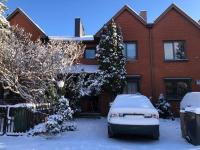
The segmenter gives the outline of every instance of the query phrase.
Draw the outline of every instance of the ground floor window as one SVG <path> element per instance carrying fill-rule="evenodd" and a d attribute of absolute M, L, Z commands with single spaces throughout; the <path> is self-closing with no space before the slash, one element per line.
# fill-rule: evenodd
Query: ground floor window
<path fill-rule="evenodd" d="M 190 78 L 186 79 L 180 79 L 182 78 L 178 79 L 179 78 L 175 79 L 172 79 L 168 78 L 170 79 L 165 79 L 165 84 L 166 94 L 166 98 L 169 100 L 181 100 L 186 93 L 191 91 L 191 80 Z"/>
<path fill-rule="evenodd" d="M 133 78 L 127 78 L 127 83 L 124 89 L 123 93 L 126 94 L 134 94 L 140 92 L 139 87 L 139 79 Z"/>

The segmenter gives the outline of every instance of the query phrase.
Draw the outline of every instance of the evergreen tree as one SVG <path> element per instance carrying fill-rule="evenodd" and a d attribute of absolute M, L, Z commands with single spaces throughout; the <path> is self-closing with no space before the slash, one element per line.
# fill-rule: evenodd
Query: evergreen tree
<path fill-rule="evenodd" d="M 73 115 L 74 112 L 69 105 L 69 101 L 64 96 L 60 96 L 62 97 L 58 100 L 58 102 L 56 106 L 55 114 L 53 115 L 48 116 L 47 121 L 43 123 L 37 125 L 28 133 L 31 135 L 40 135 L 53 136 L 65 131 L 72 131 L 76 130 L 76 125 L 74 125 L 73 121 L 72 123 Z"/>
<path fill-rule="evenodd" d="M 158 104 L 156 104 L 156 107 L 159 113 L 160 117 L 165 119 L 170 118 L 173 120 L 174 120 L 174 118 L 173 114 L 171 110 L 171 105 L 168 103 L 163 94 L 160 94 Z"/>
<path fill-rule="evenodd" d="M 126 64 L 125 58 L 123 55 L 124 46 L 123 45 L 123 39 L 122 34 L 120 29 L 113 20 L 112 20 L 110 24 L 106 25 L 104 25 L 102 32 L 100 36 L 100 41 L 98 46 L 97 47 L 97 52 L 96 57 L 99 64 L 99 70 L 100 70 L 98 74 L 102 77 L 103 86 L 102 88 L 113 95 L 114 96 L 122 92 L 123 88 L 126 83 L 126 77 L 125 62 Z"/>

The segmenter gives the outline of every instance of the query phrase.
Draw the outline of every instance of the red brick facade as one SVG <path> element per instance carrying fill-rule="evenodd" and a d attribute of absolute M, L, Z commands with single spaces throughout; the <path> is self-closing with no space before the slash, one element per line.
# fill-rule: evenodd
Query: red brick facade
<path fill-rule="evenodd" d="M 34 23 L 27 14 L 20 9 L 18 7 L 13 13 L 9 15 L 7 19 L 10 23 L 10 25 L 18 25 L 20 27 L 24 28 L 24 29 L 26 32 L 31 34 L 32 35 L 31 39 L 34 41 L 44 36 L 45 36 L 45 35 L 44 31 L 41 30 L 38 25 Z"/>
<path fill-rule="evenodd" d="M 133 61 L 127 61 L 126 67 L 128 76 L 137 76 L 139 79 L 140 92 L 145 95 L 152 98 L 153 101 L 157 101 L 159 94 L 162 93 L 166 94 L 166 90 L 165 81 L 166 78 L 191 78 L 191 87 L 192 91 L 200 91 L 200 85 L 197 85 L 196 81 L 200 79 L 200 25 L 195 22 L 181 10 L 173 4 L 152 24 L 148 24 L 138 15 L 127 6 L 124 6 L 113 18 L 115 21 L 121 28 L 123 36 L 125 42 L 137 42 L 137 59 Z M 187 59 L 179 61 L 166 61 L 164 58 L 164 41 L 185 41 L 185 47 Z M 35 27 L 31 26 L 26 20 L 23 15 L 17 14 L 9 20 L 13 24 L 20 24 L 20 26 L 24 27 L 28 32 L 33 33 L 33 37 L 39 37 L 43 34 L 37 30 Z M 108 106 L 109 96 L 104 93 L 99 97 L 99 110 L 102 114 L 106 114 L 108 110 Z M 99 31 L 95 36 L 95 41 L 85 42 L 87 48 L 95 48 L 98 43 Z M 96 60 L 90 60 L 82 58 L 80 60 L 81 63 L 91 65 L 97 64 Z M 177 114 L 178 110 L 180 101 L 175 101 L 170 101 L 173 106 L 173 109 Z"/>

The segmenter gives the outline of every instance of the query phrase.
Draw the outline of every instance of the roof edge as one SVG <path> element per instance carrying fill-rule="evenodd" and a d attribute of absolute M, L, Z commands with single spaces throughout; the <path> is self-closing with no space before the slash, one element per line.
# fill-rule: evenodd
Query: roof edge
<path fill-rule="evenodd" d="M 158 23 L 170 10 L 174 9 L 180 13 L 182 15 L 194 25 L 198 28 L 200 29 L 200 25 L 191 17 L 183 10 L 174 3 L 172 3 L 162 14 L 158 17 L 157 18 L 154 22 L 154 25 Z"/>
<path fill-rule="evenodd" d="M 23 14 L 34 26 L 38 29 L 46 36 L 47 35 L 42 28 L 31 19 L 32 18 L 28 16 L 26 12 L 25 14 L 25 10 L 24 12 L 23 9 L 22 9 L 18 7 L 19 8 L 17 8 L 6 18 L 8 21 L 13 17 L 14 17 L 15 14 L 19 12 Z"/>
<path fill-rule="evenodd" d="M 114 20 L 125 10 L 127 10 L 134 16 L 144 25 L 146 26 L 147 22 L 135 11 L 128 5 L 127 4 L 125 5 L 116 13 L 115 14 L 110 20 L 105 23 L 105 24 L 109 24 L 112 20 L 113 18 Z M 96 37 L 100 32 L 103 28 L 104 27 L 100 28 L 100 30 L 97 30 L 99 31 L 95 33 L 94 36 Z"/>

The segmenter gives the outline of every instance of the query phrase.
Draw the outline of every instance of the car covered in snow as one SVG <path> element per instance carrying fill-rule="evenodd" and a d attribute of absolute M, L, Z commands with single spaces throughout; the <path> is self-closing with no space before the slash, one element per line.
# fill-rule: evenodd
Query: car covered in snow
<path fill-rule="evenodd" d="M 117 96 L 112 104 L 108 114 L 107 120 L 108 122 L 108 135 L 109 137 L 113 137 L 116 135 L 120 134 L 124 134 L 143 135 L 150 136 L 155 139 L 159 139 L 159 116 L 158 112 L 147 97 L 143 95 L 135 94 L 122 94 Z"/>

